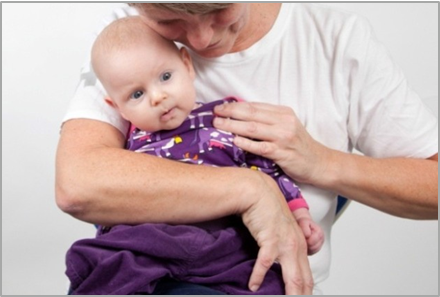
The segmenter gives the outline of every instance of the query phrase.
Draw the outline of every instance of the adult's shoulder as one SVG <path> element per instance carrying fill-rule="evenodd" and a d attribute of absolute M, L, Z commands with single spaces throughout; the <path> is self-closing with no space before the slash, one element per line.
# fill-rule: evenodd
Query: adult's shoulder
<path fill-rule="evenodd" d="M 339 7 L 335 7 L 322 3 L 285 3 L 285 8 L 291 11 L 292 16 L 291 20 L 299 25 L 305 26 L 305 29 L 312 27 L 316 28 L 322 32 L 338 34 L 343 30 L 353 30 L 351 29 L 370 31 L 370 26 L 369 21 L 364 17 L 355 13 L 345 10 Z"/>
<path fill-rule="evenodd" d="M 327 57 L 335 57 L 337 50 L 341 53 L 346 52 L 348 46 L 356 50 L 360 47 L 366 48 L 365 44 L 369 42 L 373 34 L 372 26 L 366 18 L 355 13 L 321 3 L 288 3 L 283 9 L 290 10 L 290 15 L 287 19 L 289 23 L 288 30 L 295 38 L 300 40 L 311 46 L 321 46 Z"/>

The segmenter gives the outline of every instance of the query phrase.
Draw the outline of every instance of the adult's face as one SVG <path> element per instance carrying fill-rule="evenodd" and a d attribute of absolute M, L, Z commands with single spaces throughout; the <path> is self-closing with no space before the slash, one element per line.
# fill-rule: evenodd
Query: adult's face
<path fill-rule="evenodd" d="M 165 38 L 182 43 L 200 55 L 208 58 L 221 56 L 227 53 L 234 52 L 241 50 L 246 41 L 247 37 L 245 33 L 249 28 L 250 4 L 244 3 L 237 4 L 232 5 L 225 9 L 202 15 L 195 15 L 172 12 L 167 10 L 157 8 L 153 8 L 140 12 L 146 17 L 148 25 Z"/>

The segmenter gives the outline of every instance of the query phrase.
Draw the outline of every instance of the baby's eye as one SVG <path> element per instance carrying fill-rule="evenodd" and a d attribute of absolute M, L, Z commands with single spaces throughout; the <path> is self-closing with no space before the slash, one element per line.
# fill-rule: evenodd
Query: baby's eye
<path fill-rule="evenodd" d="M 161 77 L 161 81 L 166 81 L 170 79 L 172 75 L 170 72 L 167 72 L 163 73 Z"/>
<path fill-rule="evenodd" d="M 144 94 L 143 91 L 135 91 L 135 92 L 131 94 L 130 99 L 139 99 Z"/>

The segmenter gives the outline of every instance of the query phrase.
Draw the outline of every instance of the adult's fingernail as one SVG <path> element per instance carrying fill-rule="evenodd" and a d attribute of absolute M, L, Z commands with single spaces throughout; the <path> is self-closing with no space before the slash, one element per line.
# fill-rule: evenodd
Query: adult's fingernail
<path fill-rule="evenodd" d="M 214 118 L 214 125 L 222 125 L 224 123 L 224 119 L 219 117 L 215 117 L 217 118 Z"/>
<path fill-rule="evenodd" d="M 224 109 L 224 105 L 226 104 L 221 104 L 216 106 L 215 105 L 214 111 L 222 111 Z"/>
<path fill-rule="evenodd" d="M 256 292 L 258 290 L 258 286 L 255 285 L 250 288 L 252 292 Z"/>

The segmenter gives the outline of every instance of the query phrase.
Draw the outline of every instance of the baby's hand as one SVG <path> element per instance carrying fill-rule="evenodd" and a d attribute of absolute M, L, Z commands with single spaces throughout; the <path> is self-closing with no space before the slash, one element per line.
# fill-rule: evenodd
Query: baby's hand
<path fill-rule="evenodd" d="M 303 208 L 294 211 L 293 214 L 295 217 L 305 236 L 308 248 L 308 255 L 312 255 L 318 252 L 321 248 L 324 242 L 324 237 L 325 239 L 324 233 L 320 226 L 313 221 L 307 209 Z"/>

